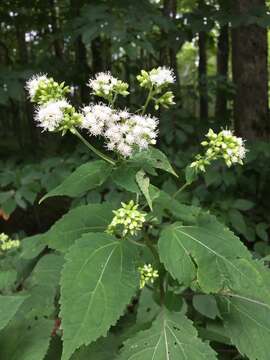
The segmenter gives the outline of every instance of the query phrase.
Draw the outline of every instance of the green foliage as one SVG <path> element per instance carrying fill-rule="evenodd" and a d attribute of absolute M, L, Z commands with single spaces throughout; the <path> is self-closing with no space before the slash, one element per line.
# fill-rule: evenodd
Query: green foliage
<path fill-rule="evenodd" d="M 19 158 L 12 159 L 8 161 L 1 161 L 0 176 L 1 185 L 0 200 L 0 207 L 7 217 L 13 213 L 16 208 L 22 209 L 26 211 L 29 207 L 34 206 L 43 191 L 47 192 L 51 190 L 61 183 L 66 177 L 70 175 L 73 170 L 86 159 L 85 154 L 81 154 L 81 152 L 77 150 L 72 156 L 52 157 L 43 159 L 39 162 L 34 162 L 32 163 L 27 159 L 23 161 Z"/>
<path fill-rule="evenodd" d="M 205 174 L 199 174 L 188 165 L 197 157 L 199 141 L 210 126 L 217 132 L 231 125 L 231 100 L 237 90 L 228 76 L 216 74 L 217 44 L 224 24 L 233 27 L 254 24 L 267 27 L 270 17 L 265 8 L 255 8 L 241 15 L 233 13 L 233 7 L 225 1 L 199 1 L 192 0 L 155 2 L 146 0 L 56 1 L 7 1 L 0 5 L 3 38 L 0 44 L 0 82 L 1 150 L 4 156 L 14 150 L 22 155 L 14 160 L 0 161 L 0 220 L 11 234 L 14 219 L 24 231 L 24 223 L 31 212 L 37 225 L 30 232 L 14 234 L 14 240 L 21 239 L 19 249 L 0 253 L 0 358 L 4 360 L 104 360 L 225 359 L 247 357 L 252 360 L 269 360 L 270 323 L 269 272 L 269 171 L 270 149 L 268 144 L 257 144 L 250 150 L 244 166 L 228 170 L 218 162 L 207 166 Z M 96 94 L 117 112 L 128 107 L 130 112 L 141 116 L 154 109 L 160 121 L 158 149 L 152 146 L 127 158 L 116 152 L 104 155 L 100 150 L 100 137 L 91 138 L 91 143 L 86 140 L 81 126 L 82 114 L 78 104 L 91 102 Z M 40 88 L 33 100 L 40 103 L 64 98 L 71 89 L 68 100 L 71 104 L 59 129 L 65 138 L 52 134 L 39 136 L 33 126 L 30 108 L 26 100 L 23 82 L 33 74 L 29 69 L 51 73 L 57 79 L 64 76 L 68 86 L 50 79 L 48 89 Z M 196 118 L 200 93 L 198 85 L 198 33 L 207 34 L 207 74 L 202 76 L 207 88 L 204 95 L 209 104 L 209 118 L 199 122 Z M 149 77 L 157 75 L 157 69 L 149 70 L 150 66 L 164 66 L 171 66 L 177 79 L 172 88 L 177 95 L 175 107 L 167 113 L 163 109 L 174 104 L 173 91 L 167 91 L 168 81 L 158 88 Z M 104 83 L 93 93 L 86 85 L 89 74 L 108 70 L 119 74 L 122 80 L 118 80 L 108 93 Z M 214 144 L 212 159 L 224 158 L 229 166 L 233 164 L 224 151 L 224 138 L 220 136 L 217 142 L 209 136 L 206 152 Z M 94 160 L 83 152 L 74 151 L 71 138 L 74 134 L 102 160 Z M 227 112 L 221 118 L 214 116 L 215 100 L 220 89 L 228 103 Z M 116 224 L 123 226 L 124 231 L 108 234 L 112 220 L 117 213 Z M 127 217 L 119 207 L 121 202 L 132 205 Z M 27 145 L 37 158 L 29 160 L 26 156 Z M 137 75 L 141 68 L 145 69 L 138 78 L 142 93 L 135 86 Z M 237 153 L 237 144 L 229 141 L 227 145 Z M 49 154 L 47 159 L 40 159 L 39 153 Z M 147 276 L 141 277 L 144 268 Z"/>
<path fill-rule="evenodd" d="M 61 184 L 43 197 L 40 202 L 41 202 L 50 197 L 55 196 L 62 196 L 77 197 L 88 191 L 101 185 L 106 180 L 110 173 L 112 169 L 109 165 L 102 161 L 96 161 L 94 162 L 90 162 L 82 165 L 78 168 Z"/>
<path fill-rule="evenodd" d="M 100 233 L 95 234 L 87 233 L 73 245 L 66 256 L 67 261 L 62 272 L 61 289 L 61 316 L 63 319 L 63 326 L 65 330 L 63 338 L 64 344 L 63 359 L 69 359 L 73 352 L 83 344 L 87 345 L 98 338 L 106 334 L 110 326 L 115 324 L 134 294 L 138 285 L 138 276 L 135 271 L 136 255 L 136 250 L 135 246 L 116 239 L 112 236 Z"/>
<path fill-rule="evenodd" d="M 160 256 L 165 265 L 175 279 L 182 283 L 189 286 L 195 280 L 201 289 L 207 293 L 216 292 L 230 285 L 227 280 L 233 275 L 229 272 L 237 272 L 241 273 L 237 265 L 233 260 L 240 258 L 250 258 L 250 254 L 233 234 L 223 226 L 215 221 L 210 221 L 206 218 L 198 218 L 198 224 L 190 226 L 184 226 L 178 223 L 172 225 L 162 233 L 159 243 Z M 226 268 L 229 273 L 223 273 Z"/>
<path fill-rule="evenodd" d="M 0 296 L 1 313 L 0 322 L 0 330 L 2 330 L 14 316 L 19 308 L 28 296 Z"/>
<path fill-rule="evenodd" d="M 42 319 L 29 321 L 22 319 L 13 322 L 1 332 L 0 347 L 0 354 L 1 358 L 15 360 L 19 359 L 26 360 L 30 360 L 43 359 L 45 356 L 49 347 L 51 331 L 53 323 L 51 320 L 46 319 Z"/>
<path fill-rule="evenodd" d="M 71 210 L 55 223 L 52 227 L 43 237 L 45 237 L 47 242 L 50 247 L 59 251 L 65 251 L 79 238 L 85 233 L 90 232 L 96 232 L 105 231 L 113 216 L 112 212 L 113 208 L 112 204 L 105 203 L 103 204 L 91 204 L 77 207 Z"/>
<path fill-rule="evenodd" d="M 167 359 L 192 359 L 196 360 L 207 359 L 216 359 L 215 353 L 208 345 L 203 343 L 197 336 L 196 330 L 186 316 L 180 313 L 171 313 L 165 310 L 164 310 L 153 323 L 150 329 L 139 333 L 124 344 L 124 348 L 120 357 L 121 360 L 126 360 L 130 359 L 143 360 L 154 359 L 158 360 Z"/>

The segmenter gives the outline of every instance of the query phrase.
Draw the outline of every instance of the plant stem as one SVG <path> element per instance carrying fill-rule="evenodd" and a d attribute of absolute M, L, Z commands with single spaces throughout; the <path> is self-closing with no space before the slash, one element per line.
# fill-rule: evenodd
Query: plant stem
<path fill-rule="evenodd" d="M 113 165 L 115 165 L 115 161 L 106 155 L 102 153 L 102 152 L 98 150 L 85 139 L 77 130 L 78 129 L 73 128 L 69 131 L 71 131 L 71 133 L 78 137 L 86 146 L 98 156 L 107 162 Z"/>
<path fill-rule="evenodd" d="M 119 95 L 115 93 L 110 105 L 112 106 L 110 107 L 113 107 L 117 98 L 117 95 Z"/>
<path fill-rule="evenodd" d="M 145 103 L 142 109 L 142 113 L 140 114 L 144 115 L 146 111 L 148 105 L 152 97 L 153 91 L 153 87 L 151 87 L 149 91 L 149 93 Z"/>
<path fill-rule="evenodd" d="M 172 197 L 174 198 L 181 192 L 190 185 L 192 184 L 190 183 L 185 183 L 182 187 L 175 192 Z"/>

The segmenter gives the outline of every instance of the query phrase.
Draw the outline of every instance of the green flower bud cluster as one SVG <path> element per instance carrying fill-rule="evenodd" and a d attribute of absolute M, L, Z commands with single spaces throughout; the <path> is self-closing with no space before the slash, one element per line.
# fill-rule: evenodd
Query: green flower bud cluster
<path fill-rule="evenodd" d="M 12 249 L 17 248 L 20 246 L 20 241 L 18 240 L 13 240 L 8 237 L 9 236 L 1 232 L 0 237 L 0 254 L 2 250 L 2 252 L 4 252 Z"/>
<path fill-rule="evenodd" d="M 117 80 L 117 82 L 113 89 L 114 93 L 117 94 L 124 96 L 130 95 L 129 94 L 129 90 L 128 92 L 129 85 L 127 83 L 120 80 Z"/>
<path fill-rule="evenodd" d="M 137 210 L 138 206 L 139 205 L 135 205 L 133 199 L 127 204 L 121 202 L 122 207 L 117 210 L 113 211 L 115 215 L 111 223 L 107 228 L 107 232 L 111 234 L 117 234 L 120 226 L 122 236 L 131 235 L 136 235 L 138 231 L 142 229 L 143 223 L 144 225 L 146 215 Z"/>
<path fill-rule="evenodd" d="M 66 95 L 70 92 L 70 89 L 67 85 L 66 87 L 64 82 L 60 83 L 56 82 L 53 78 L 49 78 L 44 75 L 39 76 L 35 76 L 30 79 L 27 83 L 26 87 L 29 93 L 31 101 L 40 105 L 46 103 L 50 101 L 54 101 L 64 99 Z"/>
<path fill-rule="evenodd" d="M 164 108 L 168 108 L 173 105 L 175 104 L 174 99 L 174 93 L 173 95 L 172 91 L 166 91 L 162 96 L 155 100 L 155 109 L 158 110 L 160 106 L 163 106 Z"/>
<path fill-rule="evenodd" d="M 154 282 L 159 276 L 158 271 L 153 269 L 152 265 L 150 264 L 146 264 L 142 267 L 140 267 L 138 268 L 140 275 L 140 289 L 144 288 L 145 285 L 150 282 L 150 283 L 154 283 Z"/>
<path fill-rule="evenodd" d="M 73 128 L 80 125 L 81 124 L 83 119 L 83 115 L 77 112 L 73 106 L 69 106 L 69 107 L 64 108 L 63 113 L 63 119 L 58 129 L 57 130 L 62 132 L 63 135 L 69 130 L 73 131 L 72 130 Z"/>
<path fill-rule="evenodd" d="M 240 138 L 233 135 L 233 133 L 229 130 L 223 130 L 217 134 L 211 129 L 210 129 L 206 136 L 207 140 L 206 140 L 201 143 L 205 148 L 206 150 L 204 155 L 197 155 L 195 160 L 190 166 L 195 168 L 198 172 L 199 171 L 205 172 L 205 168 L 213 161 L 219 159 L 223 159 L 228 167 L 230 167 L 234 164 L 238 164 L 243 165 L 243 160 L 246 154 L 246 150 L 244 145 L 244 141 Z"/>
<path fill-rule="evenodd" d="M 101 72 L 101 73 L 96 74 L 95 78 L 89 80 L 88 86 L 93 89 L 94 94 L 107 100 L 111 103 L 117 95 L 127 96 L 129 94 L 128 89 L 129 85 L 126 83 L 112 76 L 109 72 L 105 73 Z"/>
<path fill-rule="evenodd" d="M 174 105 L 174 96 L 172 92 L 168 91 L 164 93 L 165 88 L 169 85 L 175 82 L 175 78 L 173 73 L 171 69 L 164 67 L 158 67 L 148 72 L 144 70 L 136 77 L 139 82 L 140 86 L 149 90 L 150 92 L 150 98 L 154 101 L 155 105 L 155 109 L 159 109 L 160 106 L 167 108 L 172 105 Z"/>

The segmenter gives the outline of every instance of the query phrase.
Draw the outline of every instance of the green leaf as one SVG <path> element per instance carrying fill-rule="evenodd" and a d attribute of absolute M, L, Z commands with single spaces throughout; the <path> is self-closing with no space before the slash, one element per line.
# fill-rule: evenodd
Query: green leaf
<path fill-rule="evenodd" d="M 61 312 L 62 324 L 64 333 L 63 337 L 64 345 L 63 360 L 69 359 L 73 352 L 81 346 L 89 344 L 102 336 L 105 336 L 110 326 L 115 324 L 134 294 L 138 286 L 137 257 L 137 248 L 129 242 L 118 240 L 112 236 L 104 233 L 87 233 L 72 246 L 67 254 L 66 259 L 67 260 L 62 273 L 61 286 Z"/>
<path fill-rule="evenodd" d="M 55 223 L 46 234 L 47 242 L 50 247 L 59 251 L 64 252 L 78 239 L 85 233 L 92 232 L 100 232 L 104 231 L 112 220 L 114 207 L 112 204 L 106 203 L 101 204 L 92 204 L 80 206 L 71 210 Z"/>
<path fill-rule="evenodd" d="M 39 235 L 34 235 L 23 239 L 21 242 L 21 250 L 20 257 L 24 259 L 28 260 L 32 259 L 36 257 L 43 251 L 47 244 L 46 243 L 46 235 L 42 234 L 37 234 Z"/>
<path fill-rule="evenodd" d="M 218 309 L 216 301 L 214 296 L 210 295 L 194 295 L 192 301 L 194 308 L 200 313 L 205 316 L 209 318 L 214 319 L 217 317 L 220 317 L 220 313 Z"/>
<path fill-rule="evenodd" d="M 40 203 L 46 199 L 53 196 L 63 196 L 76 197 L 81 195 L 86 192 L 99 186 L 106 180 L 112 170 L 112 166 L 103 161 L 92 161 L 94 162 L 89 162 L 80 166 L 58 186 L 43 197 L 40 201 Z"/>
<path fill-rule="evenodd" d="M 193 206 L 186 205 L 181 203 L 175 199 L 167 193 L 163 191 L 159 191 L 158 189 L 151 185 L 150 187 L 150 191 L 152 199 L 153 199 L 154 209 L 158 208 L 161 210 L 167 210 L 176 220 L 180 220 L 189 223 L 194 223 L 200 212 L 202 212 L 201 208 Z M 151 194 L 157 194 L 156 198 Z"/>
<path fill-rule="evenodd" d="M 179 223 L 176 223 L 164 229 L 158 242 L 160 256 L 161 260 L 171 275 L 181 283 L 186 285 L 190 285 L 192 281 L 196 279 L 202 289 L 206 292 L 216 292 L 224 287 L 227 279 L 223 272 L 222 264 L 228 265 L 228 268 L 233 272 L 237 272 L 241 275 L 241 272 L 231 260 L 241 257 L 250 259 L 251 255 L 235 235 L 231 232 L 223 225 L 214 220 L 214 217 L 202 216 L 198 219 L 198 224 L 191 226 L 184 226 Z"/>
<path fill-rule="evenodd" d="M 94 343 L 88 346 L 84 346 L 74 353 L 74 354 L 71 358 L 71 360 L 84 360 L 88 359 L 99 360 L 108 360 L 108 359 L 112 360 L 117 358 L 117 354 L 118 348 L 121 345 L 118 337 L 112 334 L 110 334 L 105 338 L 101 338 L 99 339 Z"/>
<path fill-rule="evenodd" d="M 0 273 L 0 292 L 3 293 L 9 290 L 14 286 L 17 276 L 17 272 L 14 270 L 7 270 L 5 271 L 1 270 Z"/>
<path fill-rule="evenodd" d="M 256 225 L 256 232 L 259 237 L 264 241 L 267 241 L 268 239 L 268 234 L 266 230 L 269 228 L 269 225 L 265 223 L 260 223 Z"/>
<path fill-rule="evenodd" d="M 57 254 L 49 254 L 42 257 L 35 267 L 29 278 L 24 282 L 24 288 L 27 289 L 31 296 L 26 300 L 20 310 L 25 317 L 32 318 L 36 316 L 48 316 L 52 315 L 55 310 L 55 297 L 57 288 L 59 284 L 60 276 L 60 272 L 62 268 L 63 264 L 63 257 Z"/>
<path fill-rule="evenodd" d="M 245 260 L 238 260 L 245 277 L 234 276 L 233 279 L 231 289 L 223 292 L 223 296 L 219 296 L 219 303 L 222 319 L 223 317 L 226 332 L 230 337 L 233 344 L 237 347 L 241 354 L 245 355 L 252 360 L 269 360 L 270 328 L 270 296 L 269 292 L 270 278 L 270 274 L 269 269 L 254 261 L 252 263 Z"/>
<path fill-rule="evenodd" d="M 191 321 L 181 313 L 171 313 L 166 310 L 165 309 L 153 323 L 152 327 L 148 330 L 140 332 L 125 343 L 118 360 L 168 360 L 172 359 L 183 360 L 212 360 L 216 359 L 215 353 L 208 344 L 202 342 L 197 336 L 197 331 L 193 326 Z"/>
<path fill-rule="evenodd" d="M 153 295 L 153 291 L 152 291 L 146 287 L 142 289 L 142 291 L 140 296 L 137 313 L 136 322 L 138 324 L 144 324 L 149 322 L 150 323 L 157 315 L 159 313 L 160 307 L 155 301 Z"/>
<path fill-rule="evenodd" d="M 248 200 L 244 199 L 238 199 L 234 201 L 233 206 L 234 208 L 242 211 L 246 211 L 252 209 L 254 207 L 254 203 Z"/>
<path fill-rule="evenodd" d="M 128 166 L 128 164 L 123 164 L 112 173 L 112 177 L 114 182 L 119 186 L 124 189 L 130 192 L 136 193 L 140 193 L 140 190 L 136 182 L 136 175 L 139 169 Z"/>
<path fill-rule="evenodd" d="M 0 330 L 2 330 L 9 322 L 14 316 L 15 315 L 19 308 L 29 295 L 5 296 L 0 295 L 0 310 L 1 308 L 0 315 Z"/>
<path fill-rule="evenodd" d="M 191 167 L 188 165 L 185 170 L 185 178 L 187 183 L 190 184 L 194 182 L 198 177 L 198 175 L 196 169 L 193 167 Z"/>
<path fill-rule="evenodd" d="M 15 319 L 0 334 L 0 358 L 8 360 L 40 360 L 44 358 L 48 349 L 50 341 L 51 333 L 53 326 L 53 321 L 45 319 L 40 319 L 33 321 L 27 321 L 24 319 Z"/>
<path fill-rule="evenodd" d="M 236 231 L 241 234 L 245 236 L 247 232 L 247 228 L 244 217 L 243 216 L 239 211 L 235 209 L 231 209 L 229 212 L 229 216 L 231 223 L 231 224 Z"/>
<path fill-rule="evenodd" d="M 150 167 L 163 170 L 174 175 L 174 176 L 178 177 L 178 176 L 172 167 L 166 155 L 162 152 L 156 148 L 152 147 L 150 147 L 147 151 L 143 151 L 138 153 L 134 155 L 130 162 L 133 164 L 136 164 L 141 167 L 145 170 L 147 171 Z"/>
<path fill-rule="evenodd" d="M 153 209 L 152 206 L 152 200 L 149 193 L 150 180 L 143 170 L 140 170 L 136 175 L 136 180 L 140 189 L 145 197 L 148 204 L 152 212 Z"/>

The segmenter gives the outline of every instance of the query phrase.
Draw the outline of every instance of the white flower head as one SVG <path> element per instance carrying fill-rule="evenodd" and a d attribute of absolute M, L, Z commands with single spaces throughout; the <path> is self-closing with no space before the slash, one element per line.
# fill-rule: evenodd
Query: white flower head
<path fill-rule="evenodd" d="M 149 145 L 156 143 L 158 119 L 151 117 L 148 115 L 145 116 L 132 114 L 125 110 L 117 111 L 106 105 L 99 103 L 101 104 L 87 106 L 82 109 L 83 117 L 80 126 L 88 131 L 91 135 L 95 136 L 100 135 L 105 139 L 107 149 L 116 152 L 125 158 L 130 157 L 135 151 L 139 151 L 147 149 Z"/>
<path fill-rule="evenodd" d="M 68 108 L 71 108 L 71 105 L 65 100 L 57 100 L 59 101 L 55 101 L 49 102 L 43 105 L 39 106 L 35 114 L 35 119 L 39 125 L 39 126 L 43 128 L 44 131 L 55 131 L 61 124 L 64 118 L 64 110 Z"/>
<path fill-rule="evenodd" d="M 45 82 L 49 80 L 46 74 L 36 74 L 38 75 L 34 75 L 26 82 L 26 86 L 25 87 L 28 92 L 31 99 L 33 99 L 38 89 L 41 82 Z"/>
<path fill-rule="evenodd" d="M 131 156 L 132 152 L 132 147 L 124 142 L 125 141 L 123 141 L 119 143 L 117 147 L 118 152 L 124 157 L 128 157 Z"/>
<path fill-rule="evenodd" d="M 97 74 L 96 74 L 95 78 L 89 80 L 88 86 L 92 88 L 93 89 L 95 93 L 103 93 L 106 95 L 108 95 L 113 89 L 117 82 L 117 80 L 116 78 L 112 76 L 110 72 L 102 72 Z"/>
<path fill-rule="evenodd" d="M 150 71 L 149 77 L 152 84 L 157 86 L 161 86 L 165 84 L 170 84 L 175 82 L 175 77 L 173 72 L 170 68 L 164 67 L 159 67 L 156 69 L 154 69 Z"/>

